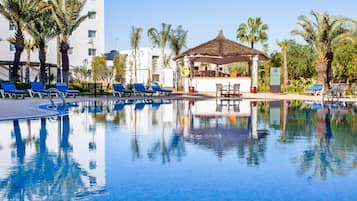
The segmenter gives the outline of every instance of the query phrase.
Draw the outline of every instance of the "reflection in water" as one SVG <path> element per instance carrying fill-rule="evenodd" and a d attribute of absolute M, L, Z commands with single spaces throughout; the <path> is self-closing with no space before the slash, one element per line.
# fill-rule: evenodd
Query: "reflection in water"
<path fill-rule="evenodd" d="M 350 146 L 356 147 L 356 143 L 350 144 L 344 140 L 341 142 L 337 137 L 343 135 L 343 138 L 348 138 L 352 136 L 355 140 L 356 136 L 351 133 L 352 129 L 348 133 L 332 132 L 332 127 L 338 128 L 340 127 L 348 129 L 351 125 L 339 123 L 333 125 L 331 117 L 335 114 L 331 114 L 331 109 L 328 107 L 322 107 L 315 111 L 308 111 L 311 115 L 310 118 L 314 116 L 315 122 L 314 124 L 313 121 L 305 122 L 304 127 L 311 127 L 315 126 L 315 133 L 317 142 L 310 145 L 308 147 L 299 157 L 295 157 L 292 159 L 293 163 L 298 165 L 297 174 L 302 176 L 307 174 L 309 179 L 317 176 L 323 179 L 326 179 L 328 175 L 345 175 L 356 167 L 357 158 L 348 152 L 344 152 L 343 150 Z M 288 133 L 291 139 L 296 139 L 292 134 L 301 132 L 296 131 Z M 307 138 L 313 137 L 314 131 L 307 134 Z M 295 113 L 300 113 L 303 111 L 288 111 Z M 288 129 L 295 129 L 295 127 L 291 127 Z M 342 112 L 340 111 L 332 111 L 335 112 Z M 299 126 L 303 128 L 303 125 Z"/>
<path fill-rule="evenodd" d="M 49 152 L 46 145 L 47 136 L 46 119 L 42 118 L 40 121 L 39 139 L 35 140 L 38 148 L 34 154 L 24 160 L 26 151 L 26 146 L 22 139 L 20 127 L 18 119 L 13 121 L 13 132 L 15 136 L 16 146 L 16 150 L 18 162 L 9 169 L 9 174 L 1 179 L 0 180 L 0 200 L 70 200 L 79 195 L 88 193 L 83 179 L 90 177 L 87 171 L 81 168 L 78 162 L 73 159 L 71 154 L 68 149 L 69 145 L 69 117 L 64 115 L 63 120 L 58 122 L 61 124 L 62 129 L 60 146 L 62 151 L 58 153 L 54 152 Z"/>

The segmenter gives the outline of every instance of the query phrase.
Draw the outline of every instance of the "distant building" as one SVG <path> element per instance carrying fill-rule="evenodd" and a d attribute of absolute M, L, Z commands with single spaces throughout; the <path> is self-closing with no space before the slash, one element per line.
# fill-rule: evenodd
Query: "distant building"
<path fill-rule="evenodd" d="M 104 0 L 91 0 L 86 2 L 81 15 L 88 14 L 88 17 L 70 37 L 70 49 L 69 51 L 70 67 L 83 66 L 90 68 L 92 59 L 92 57 L 103 54 L 105 50 L 104 49 Z M 14 46 L 5 40 L 14 36 L 16 31 L 14 26 L 11 25 L 6 18 L 0 15 L 0 38 L 3 39 L 0 43 L 0 61 L 13 61 L 15 50 Z M 57 51 L 56 38 L 55 38 L 48 42 L 46 50 L 47 52 L 47 63 L 57 63 Z M 38 50 L 31 51 L 31 62 L 38 62 Z M 0 79 L 7 79 L 6 70 L 5 72 L 0 65 Z M 23 51 L 21 57 L 21 61 L 26 61 L 26 51 Z M 25 33 L 25 39 L 30 39 L 29 34 Z"/>
<path fill-rule="evenodd" d="M 125 79 L 127 83 L 134 82 L 148 83 L 149 82 L 159 82 L 165 87 L 174 87 L 174 75 L 176 64 L 172 59 L 173 58 L 169 59 L 168 65 L 164 68 L 162 65 L 163 58 L 162 57 L 160 48 L 138 48 L 137 53 L 136 68 L 137 76 L 135 81 L 135 71 L 133 50 L 128 50 L 120 51 L 120 54 L 124 54 L 128 55 L 127 62 L 127 66 Z M 173 55 L 169 49 L 165 49 L 165 56 Z"/>

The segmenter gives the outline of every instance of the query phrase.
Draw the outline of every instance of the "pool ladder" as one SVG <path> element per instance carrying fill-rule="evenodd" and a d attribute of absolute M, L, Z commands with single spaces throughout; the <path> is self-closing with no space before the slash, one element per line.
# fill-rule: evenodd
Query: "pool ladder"
<path fill-rule="evenodd" d="M 55 93 L 58 98 L 59 96 L 62 100 L 62 106 L 65 106 L 66 105 L 66 101 L 65 98 L 64 93 L 55 88 L 52 88 L 48 89 L 48 97 L 51 104 L 49 107 L 50 108 L 57 108 L 57 106 L 54 102 L 52 96 L 53 93 Z"/>

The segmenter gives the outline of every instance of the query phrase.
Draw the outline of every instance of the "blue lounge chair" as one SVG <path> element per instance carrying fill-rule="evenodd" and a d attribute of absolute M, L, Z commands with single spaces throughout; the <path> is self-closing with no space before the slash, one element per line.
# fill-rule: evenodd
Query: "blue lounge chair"
<path fill-rule="evenodd" d="M 46 95 L 56 95 L 58 94 L 54 91 L 51 91 L 47 89 L 46 90 L 42 82 L 32 82 L 30 83 L 31 89 L 28 89 L 29 95 L 33 98 L 36 93 L 40 98 L 41 98 Z"/>
<path fill-rule="evenodd" d="M 130 94 L 134 92 L 133 91 L 129 89 L 127 89 L 122 85 L 124 84 L 115 84 L 111 85 L 113 86 L 113 96 L 115 96 L 115 94 L 118 94 L 121 98 L 123 94 L 127 94 L 132 95 Z"/>
<path fill-rule="evenodd" d="M 26 94 L 26 91 L 24 90 L 18 90 L 15 85 L 14 82 L 2 82 L 1 85 L 2 88 L 1 93 L 3 98 L 5 98 L 6 94 L 7 96 L 8 94 L 9 98 L 15 97 L 16 99 L 18 96 L 22 96 L 20 97 L 24 98 Z"/>
<path fill-rule="evenodd" d="M 143 110 L 146 104 L 145 102 L 137 102 L 139 103 L 135 103 L 135 107 L 134 110 Z"/>
<path fill-rule="evenodd" d="M 161 88 L 159 84 L 155 82 L 151 84 L 152 90 L 153 90 L 159 93 L 160 94 L 168 95 L 168 94 L 172 93 L 172 90 L 166 89 Z"/>
<path fill-rule="evenodd" d="M 322 93 L 323 88 L 323 84 L 315 84 L 313 85 L 309 88 L 304 90 L 304 93 L 309 94 L 317 95 Z"/>
<path fill-rule="evenodd" d="M 76 97 L 78 95 L 79 91 L 77 90 L 72 90 L 68 88 L 67 84 L 63 83 L 56 83 L 56 89 L 64 94 L 65 97 L 69 96 L 73 95 L 72 96 Z"/>
<path fill-rule="evenodd" d="M 140 93 L 153 95 L 155 92 L 154 90 L 146 89 L 144 85 L 141 83 L 134 83 L 134 93 L 136 96 L 136 92 L 140 92 Z"/>

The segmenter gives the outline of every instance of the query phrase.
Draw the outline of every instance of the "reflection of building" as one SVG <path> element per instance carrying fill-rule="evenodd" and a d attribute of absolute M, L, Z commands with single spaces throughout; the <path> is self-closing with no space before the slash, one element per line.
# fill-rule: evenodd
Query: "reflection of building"
<path fill-rule="evenodd" d="M 162 67 L 162 61 L 163 59 L 161 53 L 161 49 L 157 48 L 140 48 L 137 50 L 136 69 L 136 73 L 137 77 L 136 82 L 147 83 L 149 80 L 161 82 L 164 87 L 173 87 L 173 79 L 174 79 L 173 75 L 175 66 L 175 62 L 171 59 L 169 59 L 167 68 Z M 120 52 L 120 54 L 124 54 L 128 55 L 127 62 L 126 66 L 127 66 L 125 78 L 126 82 L 130 84 L 130 80 L 135 81 L 135 65 L 133 50 L 125 50 Z M 170 56 L 172 55 L 170 50 L 166 49 L 165 52 L 166 57 Z"/>
<path fill-rule="evenodd" d="M 65 200 L 67 196 L 74 197 L 75 194 L 101 190 L 105 187 L 106 183 L 105 178 L 105 134 L 104 127 L 96 125 L 91 117 L 84 113 L 77 113 L 70 116 L 66 116 L 55 118 L 44 118 L 40 120 L 26 120 L 1 122 L 0 126 L 3 131 L 0 142 L 0 156 L 2 161 L 0 164 L 0 183 L 4 182 L 14 186 L 19 186 L 17 182 L 21 181 L 21 187 L 17 188 L 11 193 L 15 196 L 19 193 L 28 192 L 37 196 L 44 192 L 40 191 L 39 188 L 46 188 L 53 192 L 47 195 L 56 197 L 56 200 Z M 0 188 L 0 197 L 6 194 L 8 190 Z M 58 193 L 57 189 L 63 189 Z M 14 179 L 15 177 L 23 179 Z"/>
<path fill-rule="evenodd" d="M 232 100 L 223 103 L 219 101 L 198 101 L 191 104 L 188 102 L 187 112 L 188 114 L 186 122 L 189 123 L 181 124 L 182 128 L 177 130 L 177 133 L 182 134 L 187 141 L 212 149 L 216 152 L 219 157 L 223 157 L 224 151 L 229 149 L 243 147 L 248 144 L 256 142 L 267 134 L 267 130 L 257 129 L 257 112 L 255 102 L 245 101 L 236 101 Z"/>

